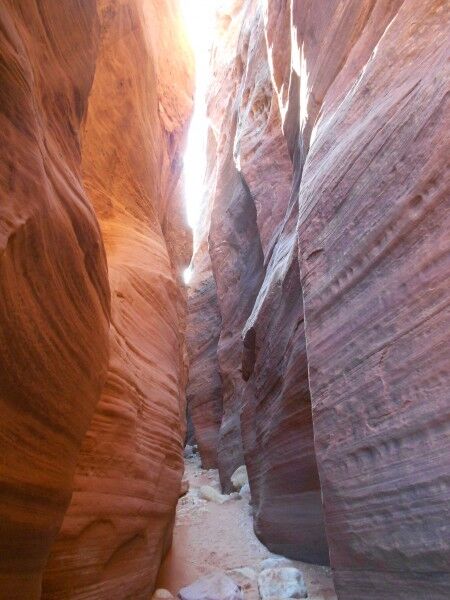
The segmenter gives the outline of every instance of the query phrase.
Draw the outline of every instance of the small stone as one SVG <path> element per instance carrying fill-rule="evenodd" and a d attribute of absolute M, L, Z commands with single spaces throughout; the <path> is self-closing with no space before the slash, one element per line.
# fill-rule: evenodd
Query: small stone
<path fill-rule="evenodd" d="M 231 476 L 231 482 L 235 490 L 239 491 L 245 484 L 248 484 L 248 476 L 247 469 L 245 465 L 240 465 L 234 472 Z"/>
<path fill-rule="evenodd" d="M 152 597 L 152 600 L 174 600 L 174 596 L 171 593 L 171 592 L 165 589 L 157 589 L 154 593 Z"/>
<path fill-rule="evenodd" d="M 244 593 L 245 600 L 259 600 L 259 596 L 257 584 L 257 574 L 253 568 L 246 567 L 232 569 L 226 573 L 231 576 L 236 583 L 240 586 Z"/>
<path fill-rule="evenodd" d="M 258 577 L 258 586 L 260 595 L 262 600 L 272 600 L 275 598 L 279 600 L 294 598 L 307 598 L 307 589 L 302 574 L 298 569 L 291 567 L 282 567 L 278 568 L 271 568 L 263 570 Z"/>
<path fill-rule="evenodd" d="M 189 490 L 190 486 L 189 481 L 185 479 L 184 478 L 181 482 L 180 493 L 180 497 L 185 496 Z"/>
<path fill-rule="evenodd" d="M 214 502 L 218 504 L 222 504 L 229 500 L 229 496 L 221 494 L 218 490 L 214 489 L 212 486 L 204 485 L 206 486 L 201 486 L 198 493 L 199 497 L 200 497 L 206 500 Z"/>
<path fill-rule="evenodd" d="M 241 588 L 229 577 L 223 573 L 217 572 L 199 579 L 192 584 L 181 589 L 178 593 L 179 600 L 245 600 Z"/>

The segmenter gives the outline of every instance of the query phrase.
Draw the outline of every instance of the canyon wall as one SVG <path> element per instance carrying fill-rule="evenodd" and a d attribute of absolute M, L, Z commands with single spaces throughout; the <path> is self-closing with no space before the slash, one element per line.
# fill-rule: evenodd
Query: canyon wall
<path fill-rule="evenodd" d="M 42 573 L 51 544 L 57 533 L 71 496 L 73 475 L 79 450 L 101 392 L 108 363 L 109 291 L 104 247 L 92 206 L 82 186 L 79 133 L 94 75 L 98 35 L 98 20 L 94 1 L 61 3 L 10 0 L 2 3 L 0 10 L 0 143 L 2 158 L 0 165 L 0 473 L 0 597 L 8 600 L 39 599 Z"/>
<path fill-rule="evenodd" d="M 333 16 L 332 43 L 337 67 L 315 94 L 313 85 L 319 85 L 320 70 L 307 53 L 308 43 L 297 33 L 298 51 L 305 62 L 304 70 L 312 74 L 308 82 L 314 103 L 321 103 L 321 113 L 304 167 L 299 198 L 299 253 L 304 303 L 315 438 L 331 557 L 338 597 L 353 600 L 395 597 L 441 599 L 450 596 L 450 549 L 448 531 L 450 488 L 448 479 L 450 418 L 449 391 L 450 376 L 448 290 L 450 259 L 448 172 L 447 168 L 449 119 L 448 90 L 449 13 L 447 3 L 433 0 L 418 3 L 408 0 L 403 2 L 347 3 L 357 27 L 349 36 L 348 21 L 351 15 Z M 343 39 L 342 54 L 338 61 L 336 40 Z"/>
<path fill-rule="evenodd" d="M 2 59 L 0 103 L 2 124 L 0 330 L 1 467 L 0 472 L 0 598 L 40 598 L 42 576 L 42 598 L 149 598 L 161 558 L 169 544 L 183 467 L 182 448 L 185 432 L 184 388 L 188 369 L 184 345 L 185 301 L 179 276 L 190 259 L 190 240 L 182 201 L 181 154 L 186 126 L 192 104 L 192 58 L 182 30 L 176 1 L 110 0 L 56 2 L 5 2 L 0 10 Z"/>
<path fill-rule="evenodd" d="M 46 569 L 43 589 L 45 598 L 149 598 L 162 556 L 170 543 L 172 522 L 179 494 L 183 460 L 186 365 L 184 357 L 184 300 L 178 280 L 189 259 L 185 226 L 178 217 L 182 210 L 178 188 L 182 162 L 180 152 L 186 121 L 191 109 L 191 55 L 183 40 L 173 2 L 132 2 L 112 3 L 108 0 L 99 3 L 101 42 L 83 137 L 83 178 L 100 223 L 108 259 L 112 300 L 111 355 L 106 384 L 81 450 L 75 476 L 73 498 Z"/>
<path fill-rule="evenodd" d="M 397 598 L 448 598 L 450 581 L 448 447 L 450 421 L 448 391 L 450 381 L 448 303 L 449 249 L 448 156 L 448 87 L 449 13 L 442 0 L 351 1 L 263 0 L 226 2 L 219 17 L 219 38 L 212 56 L 209 114 L 218 149 L 205 204 L 212 216 L 195 260 L 211 261 L 209 302 L 217 302 L 219 316 L 213 332 L 218 345 L 210 348 L 207 376 L 218 368 L 222 383 L 223 411 L 217 446 L 223 488 L 228 489 L 230 471 L 244 458 L 248 468 L 256 533 L 272 550 L 313 562 L 328 561 L 323 516 L 338 597 L 347 600 Z M 202 415 L 193 418 L 198 439 L 202 437 Z M 237 172 L 248 194 L 236 195 Z M 205 309 L 198 295 L 193 317 Z M 269 116 L 277 103 L 280 115 L 272 120 Z M 235 206 L 248 208 L 244 219 Z"/>
<path fill-rule="evenodd" d="M 278 97 L 273 85 L 267 51 L 262 7 L 259 2 L 236 2 L 219 18 L 217 39 L 212 58 L 212 77 L 208 99 L 208 114 L 210 121 L 210 146 L 215 155 L 210 157 L 200 243 L 196 244 L 190 295 L 196 302 L 190 304 L 189 316 L 194 339 L 200 323 L 208 324 L 204 316 L 215 306 L 218 314 L 214 331 L 219 331 L 200 361 L 192 351 L 189 389 L 197 388 L 197 394 L 187 400 L 195 407 L 199 398 L 219 408 L 222 390 L 223 411 L 217 443 L 218 463 L 223 489 L 231 490 L 230 475 L 245 460 L 249 473 L 256 534 L 273 550 L 296 558 L 323 563 L 328 562 L 318 475 L 313 446 L 313 438 L 296 239 L 298 176 L 294 181 L 292 160 L 283 134 Z M 205 412 L 192 410 L 200 452 L 204 455 Z M 207 394 L 204 382 L 220 375 L 222 387 L 215 399 Z M 203 287 L 199 287 L 197 267 L 201 264 L 210 281 L 210 294 L 205 298 Z M 289 18 L 283 36 L 289 36 Z"/>

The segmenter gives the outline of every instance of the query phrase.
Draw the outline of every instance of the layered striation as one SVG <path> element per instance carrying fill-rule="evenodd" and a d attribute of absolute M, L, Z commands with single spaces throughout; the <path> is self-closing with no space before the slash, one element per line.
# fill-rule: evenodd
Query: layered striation
<path fill-rule="evenodd" d="M 0 11 L 0 194 L 0 597 L 11 600 L 40 598 L 42 571 L 71 496 L 73 475 L 79 450 L 104 383 L 108 361 L 109 291 L 105 255 L 101 236 L 92 206 L 82 186 L 79 134 L 94 74 L 98 35 L 98 23 L 95 1 L 58 3 L 14 0 L 3 2 Z"/>
<path fill-rule="evenodd" d="M 0 597 L 8 600 L 30 598 L 149 598 L 161 558 L 170 543 L 174 512 L 180 489 L 185 422 L 184 388 L 186 383 L 185 300 L 179 275 L 190 259 L 191 245 L 182 203 L 182 149 L 186 125 L 192 106 L 192 59 L 183 34 L 177 1 L 110 0 L 53 2 L 5 1 L 0 11 L 1 204 L 0 211 Z"/>
<path fill-rule="evenodd" d="M 296 558 L 324 563 L 328 561 L 318 474 L 315 458 L 297 251 L 298 177 L 294 180 L 293 159 L 282 130 L 282 103 L 273 82 L 273 70 L 267 48 L 263 6 L 258 2 L 231 3 L 219 19 L 218 38 L 212 59 L 213 73 L 209 93 L 209 115 L 215 142 L 215 160 L 210 167 L 203 216 L 209 212 L 209 245 L 199 245 L 194 261 L 194 275 L 190 294 L 198 300 L 190 308 L 189 319 L 197 324 L 204 316 L 206 308 L 196 269 L 201 257 L 203 264 L 211 262 L 210 277 L 215 290 L 220 316 L 218 338 L 205 371 L 205 359 L 200 365 L 196 354 L 191 353 L 190 388 L 195 385 L 204 392 L 212 372 L 221 376 L 223 407 L 217 443 L 219 472 L 224 489 L 230 489 L 229 475 L 245 460 L 249 474 L 256 534 L 273 550 Z M 202 456 L 205 414 L 192 415 Z M 279 39 L 289 39 L 291 22 L 287 19 Z M 191 405 L 196 401 L 188 396 Z"/>
<path fill-rule="evenodd" d="M 320 100 L 321 112 L 304 168 L 299 198 L 299 252 L 304 302 L 316 449 L 322 487 L 331 560 L 338 596 L 352 600 L 364 597 L 378 600 L 391 597 L 393 588 L 399 599 L 417 597 L 444 599 L 449 595 L 448 486 L 449 434 L 448 389 L 450 369 L 448 308 L 449 239 L 448 230 L 449 201 L 445 159 L 448 155 L 448 71 L 445 63 L 448 52 L 449 15 L 444 2 L 430 0 L 419 4 L 409 1 L 393 3 L 375 2 L 358 5 L 351 47 L 343 40 L 341 60 Z M 342 23 L 333 13 L 333 39 L 348 39 L 348 18 Z M 306 71 L 314 76 L 315 68 L 304 51 Z M 356 10 L 349 1 L 345 11 Z"/>
<path fill-rule="evenodd" d="M 217 146 L 214 176 L 207 189 L 209 243 L 198 247 L 209 272 L 211 295 L 219 308 L 208 365 L 221 378 L 223 407 L 217 445 L 222 484 L 227 489 L 230 471 L 244 458 L 249 474 L 256 533 L 272 550 L 309 561 L 332 562 L 338 596 L 346 600 L 390 598 L 394 589 L 400 599 L 423 597 L 442 600 L 449 595 L 448 492 L 449 423 L 448 298 L 449 249 L 447 156 L 448 152 L 448 12 L 443 1 L 331 1 L 251 0 L 225 3 L 219 18 L 219 35 L 212 61 L 209 113 Z M 193 423 L 202 438 L 201 414 Z M 202 311 L 201 296 L 197 296 L 196 314 Z"/>
<path fill-rule="evenodd" d="M 72 501 L 47 566 L 43 587 L 45 598 L 149 598 L 161 559 L 170 543 L 175 507 L 178 499 L 183 468 L 182 453 L 185 431 L 185 403 L 186 363 L 184 354 L 185 300 L 180 288 L 180 276 L 189 259 L 188 238 L 180 200 L 181 151 L 186 122 L 192 106 L 192 74 L 191 55 L 184 40 L 175 2 L 99 2 L 101 41 L 83 136 L 83 179 L 99 219 L 108 259 L 112 304 L 109 370 L 103 392 L 81 450 L 76 471 Z"/>

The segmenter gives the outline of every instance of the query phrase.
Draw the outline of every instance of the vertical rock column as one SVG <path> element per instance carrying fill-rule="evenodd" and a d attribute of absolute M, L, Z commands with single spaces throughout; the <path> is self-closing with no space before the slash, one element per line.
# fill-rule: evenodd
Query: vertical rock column
<path fill-rule="evenodd" d="M 109 293 L 104 249 L 95 215 L 81 183 L 80 123 L 84 116 L 94 73 L 97 46 L 98 24 L 95 1 L 67 2 L 5 0 L 0 9 L 0 394 L 0 598 L 7 600 L 40 599 L 42 573 L 52 542 L 58 531 L 71 496 L 73 476 L 80 447 L 105 380 L 108 358 Z"/>
<path fill-rule="evenodd" d="M 111 356 L 106 384 L 77 465 L 74 495 L 45 573 L 43 598 L 54 599 L 73 598 L 148 599 L 164 552 L 168 548 L 183 467 L 182 451 L 185 429 L 185 401 L 186 365 L 184 347 L 185 302 L 180 287 L 180 273 L 189 260 L 187 227 L 180 203 L 180 182 L 182 139 L 192 103 L 192 57 L 185 43 L 175 1 L 166 2 L 130 0 L 118 2 L 107 0 L 98 3 L 102 39 L 82 142 L 84 181 L 99 218 L 107 252 L 112 299 Z"/>
<path fill-rule="evenodd" d="M 220 17 L 209 92 L 209 114 L 216 147 L 213 165 L 209 172 L 202 232 L 209 226 L 209 249 L 204 242 L 197 250 L 194 269 L 212 260 L 211 291 L 215 286 L 220 310 L 218 356 L 223 386 L 223 417 L 218 441 L 219 455 L 218 465 L 224 487 L 229 490 L 229 475 L 244 459 L 248 469 L 256 534 L 274 551 L 312 562 L 328 563 L 328 553 L 323 520 L 320 487 L 315 457 L 297 250 L 297 234 L 299 168 L 294 181 L 292 159 L 299 165 L 299 154 L 294 143 L 299 126 L 293 98 L 298 99 L 298 84 L 287 94 L 290 119 L 285 108 L 287 101 L 281 93 L 286 72 L 290 78 L 290 13 L 281 14 L 286 7 L 280 7 L 278 26 L 273 26 L 273 13 L 264 21 L 260 2 L 248 1 L 231 3 L 225 7 Z M 191 353 L 190 389 L 196 386 L 198 395 L 188 399 L 193 404 L 209 384 L 213 369 L 206 371 L 204 357 Z M 199 281 L 201 271 L 194 271 L 191 296 L 195 298 L 190 319 L 195 324 L 205 322 L 205 312 L 211 303 Z M 206 419 L 204 410 L 194 416 L 201 454 Z M 204 341 L 198 326 L 192 328 L 192 337 L 199 348 Z M 279 43 L 265 43 L 275 30 Z M 283 136 L 282 115 L 289 133 Z M 296 131 L 289 130 L 291 121 L 296 123 Z"/>
<path fill-rule="evenodd" d="M 259 30 L 258 44 L 251 50 L 244 80 L 249 99 L 247 103 L 243 102 L 238 151 L 240 164 L 255 198 L 266 262 L 264 278 L 250 316 L 243 330 L 243 375 L 247 381 L 243 393 L 241 425 L 245 457 L 251 489 L 255 532 L 272 551 L 309 562 L 328 564 L 328 552 L 323 519 L 320 486 L 315 455 L 307 366 L 302 299 L 297 254 L 297 240 L 298 194 L 301 158 L 294 141 L 298 130 L 298 87 L 290 83 L 290 13 L 287 6 L 281 3 L 277 10 L 266 12 L 264 22 L 258 12 L 252 31 Z M 259 129 L 254 121 L 263 91 L 262 81 L 267 82 L 265 127 Z M 289 112 L 297 117 L 297 129 L 290 132 L 285 99 L 289 98 Z M 266 73 L 260 68 L 256 77 L 252 76 L 257 55 Z M 289 135 L 283 137 L 282 127 Z"/>

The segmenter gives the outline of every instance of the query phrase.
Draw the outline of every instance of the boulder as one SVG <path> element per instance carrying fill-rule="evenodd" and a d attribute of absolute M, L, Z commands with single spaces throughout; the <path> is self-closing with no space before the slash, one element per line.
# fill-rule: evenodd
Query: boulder
<path fill-rule="evenodd" d="M 226 495 L 221 493 L 216 489 L 209 485 L 205 485 L 200 487 L 198 493 L 199 497 L 209 501 L 214 502 L 218 504 L 222 504 L 226 502 L 235 496 L 234 494 Z"/>
<path fill-rule="evenodd" d="M 192 584 L 181 589 L 178 593 L 179 600 L 244 600 L 244 595 L 239 585 L 235 583 L 233 579 L 221 572 L 217 572 L 206 576 L 199 579 Z"/>
<path fill-rule="evenodd" d="M 291 567 L 282 567 L 278 568 L 271 568 L 263 570 L 258 577 L 258 586 L 260 595 L 262 600 L 279 600 L 293 598 L 307 598 L 307 589 L 302 574 L 298 569 Z"/>
<path fill-rule="evenodd" d="M 235 490 L 240 491 L 243 486 L 248 483 L 248 476 L 247 469 L 245 465 L 240 465 L 234 472 L 231 477 L 231 482 Z"/>
<path fill-rule="evenodd" d="M 181 481 L 180 492 L 180 497 L 185 496 L 189 490 L 190 489 L 190 485 L 188 480 L 184 479 Z"/>

